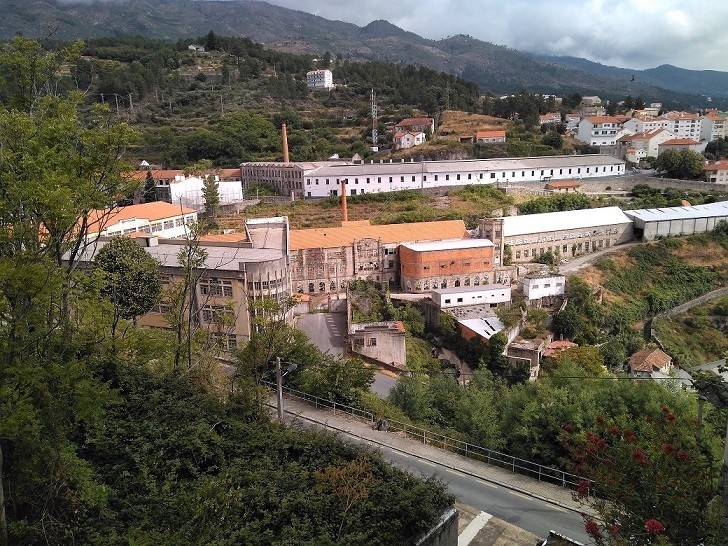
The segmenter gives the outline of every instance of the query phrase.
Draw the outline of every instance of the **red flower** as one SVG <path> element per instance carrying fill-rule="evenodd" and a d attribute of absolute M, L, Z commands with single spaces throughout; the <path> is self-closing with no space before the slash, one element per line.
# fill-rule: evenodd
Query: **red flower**
<path fill-rule="evenodd" d="M 680 449 L 676 454 L 677 457 L 682 460 L 688 460 L 691 458 L 689 453 L 684 450 Z"/>
<path fill-rule="evenodd" d="M 665 531 L 665 526 L 658 520 L 653 518 L 646 521 L 644 528 L 648 533 L 652 533 L 659 534 Z"/>
<path fill-rule="evenodd" d="M 663 450 L 665 454 L 669 454 L 673 452 L 675 450 L 675 446 L 669 443 L 667 443 L 663 445 Z"/>
<path fill-rule="evenodd" d="M 614 435 L 619 435 L 621 431 L 620 430 L 618 427 L 614 426 L 609 429 L 609 432 Z"/>
<path fill-rule="evenodd" d="M 578 487 L 576 491 L 576 498 L 584 498 L 588 496 L 589 486 L 589 482 L 584 479 L 580 479 Z"/>
<path fill-rule="evenodd" d="M 638 439 L 637 438 L 634 433 L 630 430 L 629 429 L 625 429 L 624 431 L 624 435 L 625 439 L 629 442 L 634 442 Z"/>
<path fill-rule="evenodd" d="M 595 538 L 601 538 L 602 534 L 598 524 L 595 520 L 591 519 L 585 523 L 585 529 L 587 533 L 591 535 Z"/>
<path fill-rule="evenodd" d="M 612 523 L 609 528 L 609 534 L 613 536 L 618 535 L 620 531 L 620 527 L 617 523 Z"/>

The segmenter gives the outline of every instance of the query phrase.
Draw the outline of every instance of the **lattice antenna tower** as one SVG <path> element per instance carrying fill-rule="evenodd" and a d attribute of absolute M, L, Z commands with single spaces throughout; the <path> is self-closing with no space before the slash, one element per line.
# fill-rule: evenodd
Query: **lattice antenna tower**
<path fill-rule="evenodd" d="M 378 131 L 377 127 L 378 123 L 378 115 L 377 110 L 376 95 L 374 90 L 372 88 L 371 93 L 371 105 L 372 127 L 372 149 L 378 147 Z"/>

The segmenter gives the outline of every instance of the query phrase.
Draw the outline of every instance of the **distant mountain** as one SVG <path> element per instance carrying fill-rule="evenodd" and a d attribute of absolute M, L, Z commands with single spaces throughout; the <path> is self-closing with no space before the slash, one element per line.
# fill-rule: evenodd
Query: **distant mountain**
<path fill-rule="evenodd" d="M 721 97 L 728 98 L 728 72 L 724 72 L 709 70 L 688 70 L 667 64 L 644 70 L 634 70 L 604 65 L 580 58 L 565 56 L 536 56 L 540 60 L 589 73 L 597 76 L 628 81 L 634 76 L 634 81 L 678 92 L 698 94 L 713 97 Z"/>
<path fill-rule="evenodd" d="M 696 91 L 692 84 L 700 79 L 695 72 L 672 68 L 672 74 L 664 67 L 656 68 L 662 79 L 646 71 L 630 82 L 632 71 L 607 67 L 581 60 L 585 64 L 572 66 L 563 58 L 539 58 L 508 48 L 461 35 L 437 41 L 425 39 L 383 20 L 374 21 L 363 27 L 253 0 L 211 1 L 207 0 L 137 0 L 73 3 L 66 0 L 0 0 L 0 38 L 8 38 L 19 32 L 29 37 L 41 39 L 50 35 L 56 39 L 90 38 L 104 36 L 137 35 L 170 40 L 189 39 L 205 35 L 211 30 L 221 36 L 245 36 L 270 48 L 297 53 L 322 54 L 326 51 L 352 60 L 371 60 L 420 65 L 460 76 L 478 84 L 483 90 L 503 94 L 521 91 L 566 95 L 574 92 L 617 99 L 630 95 L 643 97 L 647 101 L 660 101 L 670 108 L 696 108 L 710 105 L 700 93 L 717 97 L 721 73 L 715 73 L 715 84 L 710 85 L 711 92 Z"/>

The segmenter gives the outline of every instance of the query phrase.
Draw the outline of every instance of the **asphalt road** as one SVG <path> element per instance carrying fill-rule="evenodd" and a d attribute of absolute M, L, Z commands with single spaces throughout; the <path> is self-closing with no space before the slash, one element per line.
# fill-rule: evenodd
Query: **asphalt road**
<path fill-rule="evenodd" d="M 296 324 L 296 328 L 305 332 L 311 342 L 315 345 L 324 353 L 339 357 L 343 356 L 344 352 L 344 337 L 346 333 L 346 317 L 344 313 L 313 313 L 299 317 Z"/>
<path fill-rule="evenodd" d="M 553 530 L 587 545 L 594 544 L 584 530 L 584 525 L 581 516 L 571 511 L 472 476 L 397 450 L 370 442 L 363 438 L 352 436 L 339 432 L 342 438 L 354 443 L 362 444 L 374 448 L 387 460 L 400 468 L 417 475 L 438 477 L 445 483 L 451 493 L 464 503 L 544 538 Z M 321 424 L 298 419 L 298 423 L 319 428 L 328 428 Z M 287 414 L 284 421 L 291 423 L 295 418 Z"/>

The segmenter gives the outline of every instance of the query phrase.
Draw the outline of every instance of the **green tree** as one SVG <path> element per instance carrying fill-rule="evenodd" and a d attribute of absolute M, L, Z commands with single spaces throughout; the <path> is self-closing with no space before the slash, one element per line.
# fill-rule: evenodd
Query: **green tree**
<path fill-rule="evenodd" d="M 146 203 L 153 202 L 157 201 L 156 188 L 156 183 L 152 174 L 151 170 L 147 170 L 143 191 L 143 201 Z"/>
<path fill-rule="evenodd" d="M 698 179 L 703 175 L 705 159 L 703 155 L 692 150 L 683 149 L 681 150 L 667 150 L 658 156 L 656 162 L 656 169 L 661 172 L 672 178 L 683 179 Z"/>
<path fill-rule="evenodd" d="M 542 143 L 551 147 L 558 150 L 562 148 L 563 144 L 563 138 L 558 132 L 554 131 L 548 131 L 542 138 Z"/>
<path fill-rule="evenodd" d="M 202 191 L 205 205 L 205 215 L 210 227 L 215 227 L 218 213 L 219 213 L 220 203 L 219 185 L 214 174 L 207 174 L 203 179 L 203 187 Z"/>
<path fill-rule="evenodd" d="M 113 239 L 101 248 L 94 260 L 94 265 L 102 274 L 102 295 L 113 304 L 112 337 L 116 337 L 116 330 L 120 318 L 136 321 L 137 317 L 148 312 L 159 299 L 161 291 L 160 272 L 159 274 L 160 263 L 156 260 L 138 244 L 128 237 L 121 236 Z"/>
<path fill-rule="evenodd" d="M 99 332 L 86 322 L 87 315 L 71 313 L 72 302 L 80 302 L 94 290 L 84 291 L 76 274 L 79 256 L 85 250 L 92 210 L 108 208 L 132 188 L 121 175 L 123 150 L 132 142 L 132 132 L 104 107 L 95 107 L 81 114 L 82 96 L 56 93 L 59 72 L 65 62 L 77 57 L 81 43 L 45 53 L 38 43 L 19 36 L 0 47 L 0 192 L 0 370 L 0 461 L 0 490 L 8 492 L 0 509 L 0 544 L 46 542 L 44 523 L 52 520 L 55 538 L 70 532 L 88 510 L 103 503 L 103 491 L 85 462 L 79 458 L 73 430 L 83 422 L 89 424 L 100 417 L 102 403 L 108 398 L 108 387 L 94 377 L 89 368 L 101 341 Z"/>

